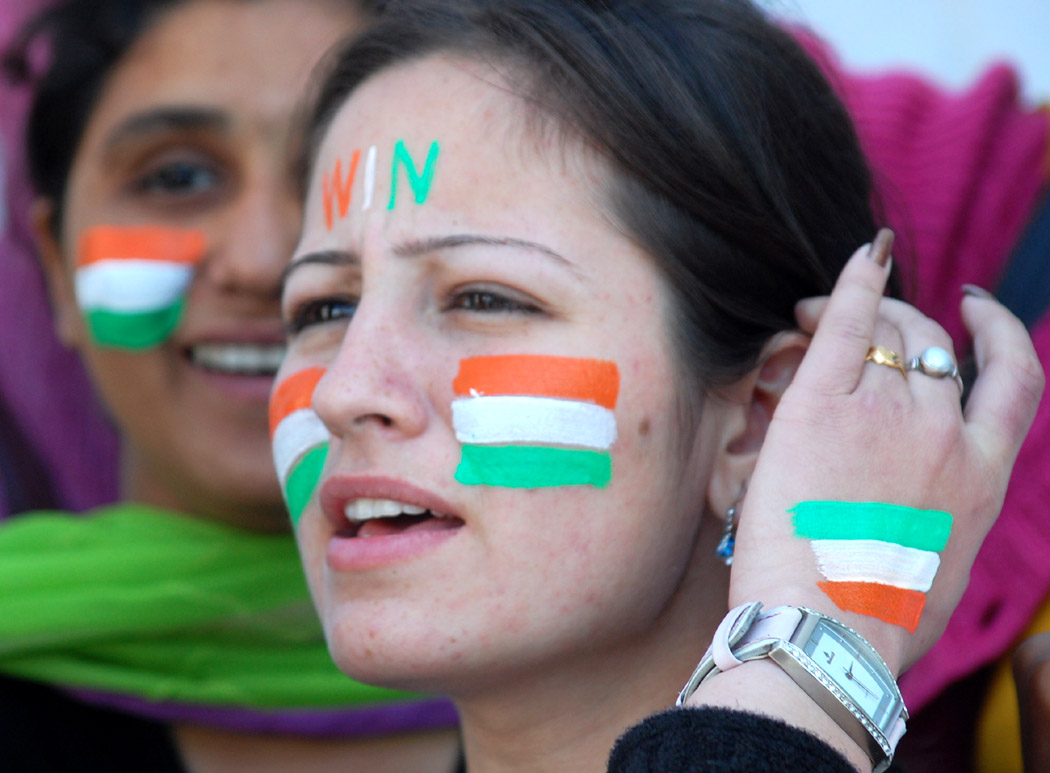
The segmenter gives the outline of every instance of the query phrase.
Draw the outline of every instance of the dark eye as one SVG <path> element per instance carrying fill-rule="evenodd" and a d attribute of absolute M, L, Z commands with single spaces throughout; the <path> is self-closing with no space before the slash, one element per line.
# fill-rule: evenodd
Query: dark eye
<path fill-rule="evenodd" d="M 154 168 L 139 178 L 134 186 L 137 191 L 154 195 L 186 198 L 206 194 L 217 188 L 222 182 L 220 174 L 208 165 L 199 162 L 183 161 L 170 161 Z"/>
<path fill-rule="evenodd" d="M 469 290 L 455 294 L 450 304 L 450 308 L 454 310 L 494 313 L 533 313 L 539 311 L 534 305 L 510 298 L 492 291 L 482 290 Z"/>
<path fill-rule="evenodd" d="M 349 321 L 353 316 L 357 307 L 356 301 L 348 298 L 323 298 L 309 301 L 294 309 L 286 323 L 286 331 L 288 335 L 295 335 L 309 327 L 335 321 Z"/>

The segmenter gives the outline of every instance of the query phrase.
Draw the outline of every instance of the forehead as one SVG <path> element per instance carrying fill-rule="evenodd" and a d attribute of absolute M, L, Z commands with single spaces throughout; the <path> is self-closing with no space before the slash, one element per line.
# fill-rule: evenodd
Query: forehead
<path fill-rule="evenodd" d="M 429 149 L 437 144 L 438 150 L 430 196 L 423 207 L 402 206 L 404 178 L 394 163 L 398 202 L 386 219 L 422 223 L 452 215 L 462 225 L 486 225 L 524 234 L 544 226 L 535 216 L 544 211 L 564 223 L 608 228 L 604 205 L 608 182 L 607 165 L 567 132 L 557 130 L 510 86 L 504 76 L 487 65 L 439 55 L 400 65 L 374 75 L 359 86 L 338 111 L 320 143 L 307 193 L 307 231 L 321 223 L 325 185 L 331 185 L 337 163 L 344 177 L 355 152 L 361 162 L 374 145 L 378 160 L 375 182 L 376 201 L 390 201 L 391 159 L 399 142 L 410 151 L 415 168 L 422 170 Z M 347 221 L 365 219 L 351 206 Z"/>
<path fill-rule="evenodd" d="M 92 124 L 111 124 L 152 105 L 187 104 L 214 106 L 235 118 L 285 122 L 293 111 L 312 67 L 329 46 L 361 22 L 344 4 L 320 0 L 192 0 L 160 13 L 129 49 L 110 76 L 98 104 Z"/>

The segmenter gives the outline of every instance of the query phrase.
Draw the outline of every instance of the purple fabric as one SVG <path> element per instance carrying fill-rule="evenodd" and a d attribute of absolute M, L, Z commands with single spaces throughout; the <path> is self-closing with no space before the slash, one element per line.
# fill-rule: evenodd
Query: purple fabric
<path fill-rule="evenodd" d="M 21 147 L 28 93 L 0 81 L 0 174 L 3 178 L 0 223 L 0 397 L 17 426 L 17 433 L 31 446 L 50 475 L 55 507 L 79 511 L 117 499 L 117 437 L 92 395 L 93 390 L 76 354 L 65 349 L 55 338 L 44 282 L 33 254 L 28 215 L 32 195 L 26 176 L 26 162 Z M 5 48 L 29 13 L 47 4 L 38 0 L 0 0 L 0 48 Z M 5 492 L 0 490 L 0 520 L 8 515 Z"/>
<path fill-rule="evenodd" d="M 198 724 L 241 732 L 290 734 L 303 736 L 353 738 L 451 728 L 458 727 L 458 714 L 450 701 L 443 699 L 423 699 L 418 701 L 375 705 L 370 707 L 350 709 L 289 710 L 268 712 L 228 706 L 202 706 L 169 702 L 151 702 L 127 695 L 70 689 L 69 693 L 86 702 L 165 722 Z"/>

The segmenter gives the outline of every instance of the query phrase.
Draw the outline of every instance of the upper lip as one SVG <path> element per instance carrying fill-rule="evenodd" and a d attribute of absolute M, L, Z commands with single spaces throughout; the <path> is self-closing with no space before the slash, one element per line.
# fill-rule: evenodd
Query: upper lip
<path fill-rule="evenodd" d="M 220 344 L 224 343 L 258 345 L 281 344 L 285 342 L 284 330 L 281 323 L 272 319 L 247 319 L 212 325 L 188 333 L 184 331 L 180 343 L 185 348 L 203 344 Z"/>
<path fill-rule="evenodd" d="M 335 531 L 346 529 L 349 523 L 345 514 L 345 505 L 358 499 L 385 499 L 416 506 L 451 517 L 459 517 L 456 508 L 446 500 L 439 496 L 404 481 L 389 477 L 369 475 L 335 475 L 324 482 L 319 491 L 319 500 L 326 520 Z"/>

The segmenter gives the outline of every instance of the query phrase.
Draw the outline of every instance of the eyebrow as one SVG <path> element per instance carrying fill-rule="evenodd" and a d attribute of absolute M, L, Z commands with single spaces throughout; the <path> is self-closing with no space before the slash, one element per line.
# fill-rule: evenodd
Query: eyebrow
<path fill-rule="evenodd" d="M 155 108 L 133 115 L 120 124 L 109 134 L 105 146 L 106 152 L 111 152 L 121 145 L 156 133 L 169 131 L 212 130 L 227 130 L 231 124 L 228 116 L 221 110 L 216 108 L 181 106 Z"/>
<path fill-rule="evenodd" d="M 408 241 L 395 246 L 392 252 L 399 257 L 411 258 L 442 250 L 475 245 L 519 248 L 536 251 L 553 259 L 571 269 L 574 274 L 579 274 L 576 265 L 552 249 L 540 243 L 511 237 L 500 237 L 472 234 L 457 234 Z M 360 260 L 358 255 L 352 252 L 335 250 L 324 250 L 305 254 L 286 266 L 281 277 L 282 288 L 292 272 L 301 265 L 317 264 L 333 266 L 350 266 L 359 264 Z"/>

